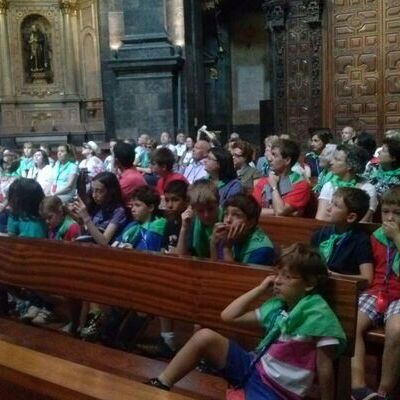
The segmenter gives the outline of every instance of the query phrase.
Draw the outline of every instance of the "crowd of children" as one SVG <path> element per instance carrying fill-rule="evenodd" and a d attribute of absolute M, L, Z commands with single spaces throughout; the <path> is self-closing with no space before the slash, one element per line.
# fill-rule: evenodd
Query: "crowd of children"
<path fill-rule="evenodd" d="M 218 369 L 228 381 L 249 399 L 303 399 L 317 375 L 323 399 L 332 399 L 332 361 L 345 344 L 344 331 L 322 296 L 329 274 L 358 277 L 366 280 L 370 288 L 360 296 L 355 353 L 352 363 L 353 400 L 389 399 L 395 390 L 400 370 L 400 131 L 389 132 L 377 154 L 372 155 L 374 139 L 371 135 L 346 127 L 342 131 L 342 143 L 336 146 L 328 129 L 315 130 L 311 138 L 311 151 L 302 158 L 299 144 L 287 137 L 267 137 L 265 144 L 265 155 L 255 163 L 251 145 L 235 136 L 224 149 L 208 131 L 200 132 L 196 142 L 181 133 L 174 147 L 168 133 L 162 132 L 157 149 L 148 135 L 140 135 L 136 149 L 132 143 L 120 141 L 110 143 L 110 156 L 101 161 L 99 147 L 94 141 L 82 145 L 82 161 L 78 164 L 73 146 L 64 144 L 57 147 L 57 160 L 52 160 L 47 147 L 35 149 L 32 143 L 25 143 L 21 159 L 15 150 L 7 149 L 2 152 L 0 183 L 0 230 L 11 236 L 94 242 L 101 245 L 200 257 L 219 261 L 274 266 L 276 274 L 267 278 L 255 288 L 237 299 L 222 312 L 222 319 L 236 324 L 261 325 L 267 330 L 266 336 L 254 353 L 248 353 L 235 343 L 212 331 L 199 329 L 173 359 L 167 369 L 149 383 L 167 390 L 204 359 Z M 116 321 L 129 318 L 135 331 L 138 321 L 146 321 L 146 316 L 93 304 L 80 304 L 66 299 L 72 320 L 66 330 L 80 333 L 83 339 L 110 341 Z M 257 224 L 262 215 L 289 216 L 311 216 L 328 223 L 311 237 L 309 246 L 296 244 L 282 251 Z M 38 293 L 15 291 L 0 287 L 0 312 L 7 312 L 6 303 L 12 303 L 20 317 L 35 324 L 46 324 L 54 318 L 51 304 Z M 385 340 L 380 384 L 376 391 L 368 388 L 365 377 L 365 354 L 364 333 L 369 327 L 385 325 Z M 173 321 L 162 318 L 159 345 L 154 354 L 172 357 L 177 351 Z M 249 306 L 271 289 L 274 298 L 253 311 Z M 381 221 L 383 225 L 370 236 L 359 222 Z"/>

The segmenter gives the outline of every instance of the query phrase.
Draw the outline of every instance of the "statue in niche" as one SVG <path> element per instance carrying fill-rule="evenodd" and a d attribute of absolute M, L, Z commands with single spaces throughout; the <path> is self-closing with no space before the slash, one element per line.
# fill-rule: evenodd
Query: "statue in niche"
<path fill-rule="evenodd" d="M 43 72 L 49 70 L 49 51 L 50 51 L 47 38 L 46 36 L 40 29 L 37 24 L 32 24 L 31 31 L 29 37 L 29 47 L 30 51 L 29 60 L 30 72 Z"/>
<path fill-rule="evenodd" d="M 22 43 L 25 80 L 27 83 L 44 84 L 48 84 L 53 82 L 53 76 L 51 58 L 52 54 L 50 42 L 51 44 L 51 26 L 48 20 L 44 17 L 38 14 L 34 14 L 27 17 L 23 22 L 21 27 L 23 44 Z"/>

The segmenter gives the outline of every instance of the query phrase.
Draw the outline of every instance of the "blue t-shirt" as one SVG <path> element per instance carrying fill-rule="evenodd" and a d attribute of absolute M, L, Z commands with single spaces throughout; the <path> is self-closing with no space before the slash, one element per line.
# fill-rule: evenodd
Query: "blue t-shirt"
<path fill-rule="evenodd" d="M 115 236 L 121 233 L 121 231 L 125 226 L 127 222 L 127 216 L 124 207 L 121 206 L 116 208 L 112 211 L 108 212 L 102 209 L 98 210 L 92 217 L 92 221 L 97 228 L 102 231 L 105 231 L 108 225 L 112 223 L 118 227 Z"/>

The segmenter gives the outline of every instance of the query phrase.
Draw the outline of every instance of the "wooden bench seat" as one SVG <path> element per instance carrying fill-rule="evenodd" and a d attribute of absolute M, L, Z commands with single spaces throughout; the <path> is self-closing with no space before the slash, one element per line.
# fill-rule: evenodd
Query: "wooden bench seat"
<path fill-rule="evenodd" d="M 220 318 L 220 313 L 234 298 L 260 283 L 273 270 L 260 267 L 220 263 L 181 257 L 172 257 L 123 249 L 103 248 L 98 246 L 42 240 L 10 238 L 0 237 L 0 282 L 6 285 L 18 286 L 98 303 L 124 307 L 151 314 L 188 322 L 215 329 L 230 336 L 246 335 L 252 338 L 260 337 L 262 333 L 260 329 L 247 329 L 223 323 Z M 331 278 L 328 296 L 332 306 L 341 321 L 349 340 L 349 345 L 339 369 L 336 398 L 341 400 L 349 396 L 349 361 L 354 349 L 355 324 L 357 309 L 357 297 L 362 285 L 359 280 L 347 278 Z M 141 360 L 146 370 L 151 371 L 146 377 L 156 375 L 163 366 L 156 361 Z M 53 340 L 43 337 L 44 345 L 40 349 L 43 353 L 63 358 L 61 354 L 53 354 L 51 349 L 58 347 Z M 2 340 L 11 343 L 16 331 L 10 326 L 3 325 L 1 329 Z M 209 382 L 202 388 L 195 375 L 191 375 L 187 381 L 190 386 L 196 380 L 200 397 L 204 399 L 209 390 Z M 76 351 L 85 359 L 94 345 L 79 342 L 86 350 Z M 28 334 L 23 341 L 15 344 L 29 348 L 30 339 Z M 131 373 L 136 369 L 127 365 L 125 369 Z M 112 358 L 104 355 L 104 362 L 108 363 Z M 96 364 L 87 367 L 103 370 Z M 7 381 L 7 376 L 0 375 L 0 379 Z M 129 359 L 130 355 L 118 352 Z M 86 365 L 79 360 L 72 361 L 81 364 Z M 96 355 L 96 362 L 99 362 L 100 356 Z M 73 347 L 65 344 L 66 349 Z M 103 349 L 103 352 L 115 350 Z M 66 340 L 74 340 L 70 338 L 62 338 Z"/>

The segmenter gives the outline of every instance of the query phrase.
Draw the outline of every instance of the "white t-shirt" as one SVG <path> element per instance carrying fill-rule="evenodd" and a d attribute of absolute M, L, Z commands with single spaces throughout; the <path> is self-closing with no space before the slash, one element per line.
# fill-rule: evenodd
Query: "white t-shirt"
<path fill-rule="evenodd" d="M 378 204 L 377 194 L 376 191 L 375 186 L 367 182 L 363 182 L 356 186 L 364 191 L 368 194 L 370 198 L 369 209 L 375 212 L 377 208 Z M 331 203 L 333 195 L 336 189 L 331 182 L 326 182 L 323 186 L 318 199 L 326 200 Z"/>
<path fill-rule="evenodd" d="M 88 159 L 84 159 L 80 162 L 79 167 L 79 169 L 87 169 L 89 177 L 93 178 L 99 173 L 104 171 L 105 170 L 104 165 L 101 159 L 96 156 L 92 156 Z"/>

